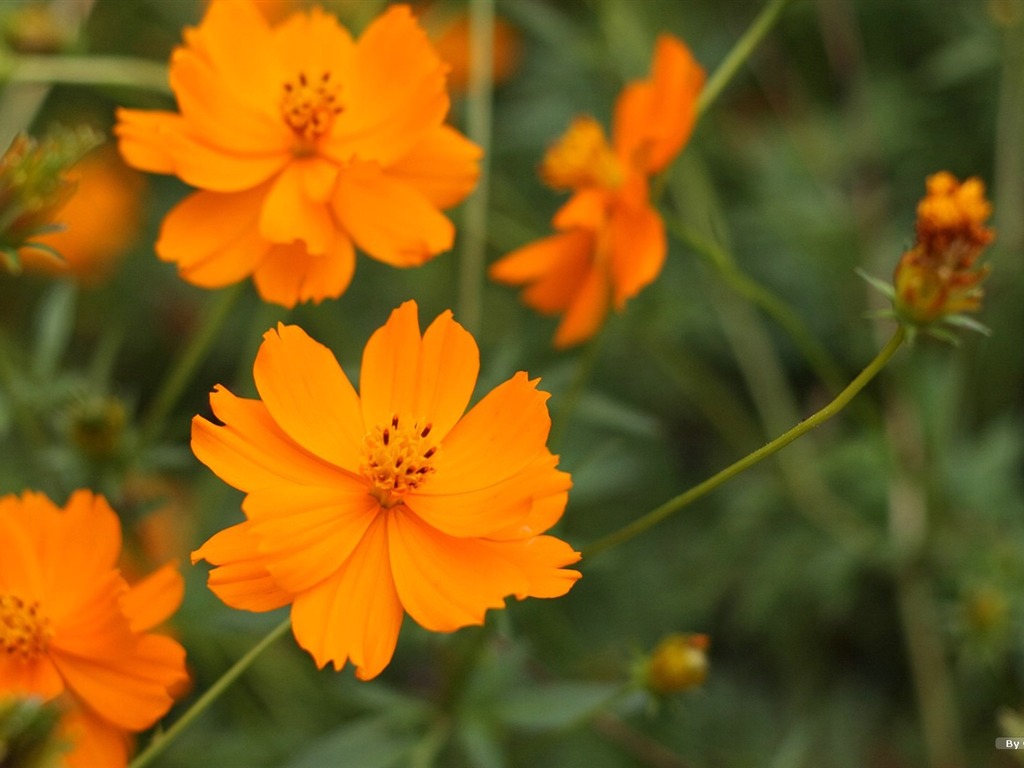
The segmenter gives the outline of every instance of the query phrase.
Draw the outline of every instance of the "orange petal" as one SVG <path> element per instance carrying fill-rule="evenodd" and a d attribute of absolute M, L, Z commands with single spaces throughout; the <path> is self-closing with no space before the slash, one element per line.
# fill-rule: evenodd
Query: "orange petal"
<path fill-rule="evenodd" d="M 249 522 L 244 522 L 221 531 L 212 537 L 191 555 L 194 564 L 202 558 L 217 566 L 209 573 L 208 586 L 225 604 L 237 609 L 261 612 L 272 610 L 291 603 L 293 596 L 278 586 L 264 565 L 262 555 L 258 550 L 259 540 L 251 534 Z"/>
<path fill-rule="evenodd" d="M 557 457 L 547 454 L 540 456 L 523 470 L 495 483 L 479 489 L 452 494 L 434 494 L 432 482 L 425 483 L 423 489 L 409 494 L 405 499 L 406 505 L 427 523 L 442 532 L 456 537 L 525 538 L 540 533 L 554 525 L 564 508 L 571 482 L 568 474 L 556 470 Z M 554 502 L 539 506 L 539 498 L 557 497 Z M 562 509 L 555 509 L 559 500 Z"/>
<path fill-rule="evenodd" d="M 360 373 L 360 396 L 363 414 L 363 422 L 368 428 L 388 423 L 395 414 L 407 415 L 414 418 L 423 414 L 413 414 L 411 408 L 416 399 L 415 377 L 408 372 L 418 370 L 422 342 L 419 329 L 418 308 L 415 301 L 406 301 L 398 308 L 392 311 L 385 325 L 373 333 L 364 348 Z"/>
<path fill-rule="evenodd" d="M 312 589 L 297 596 L 292 609 L 293 632 L 299 645 L 311 653 L 320 668 L 331 662 L 339 671 L 348 659 L 357 667 L 356 676 L 366 681 L 376 676 L 385 668 L 392 658 L 403 616 L 402 608 L 396 593 L 389 560 L 386 516 L 382 514 L 375 518 L 359 545 L 341 568 L 332 576 Z"/>
<path fill-rule="evenodd" d="M 610 267 L 616 308 L 622 310 L 626 300 L 633 297 L 644 287 L 649 284 L 659 275 L 665 260 L 667 246 L 663 222 L 654 207 L 646 206 L 637 210 L 618 208 L 611 217 L 609 232 Z"/>
<path fill-rule="evenodd" d="M 339 569 L 359 543 L 379 510 L 379 503 L 368 491 L 366 484 L 352 481 L 351 485 L 339 488 L 307 488 L 292 486 L 275 486 L 252 491 L 242 506 L 252 522 L 249 529 L 258 540 L 263 563 L 276 584 L 286 591 L 298 593 L 312 588 Z"/>
<path fill-rule="evenodd" d="M 170 618 L 180 605 L 184 595 L 184 581 L 175 562 L 167 564 L 136 584 L 120 598 L 120 605 L 134 632 L 142 632 L 153 628 Z"/>
<path fill-rule="evenodd" d="M 70 751 L 63 756 L 62 768 L 96 768 L 100 766 L 115 768 L 126 766 L 129 748 L 129 739 L 125 731 L 107 722 L 85 707 L 72 707 L 60 720 L 58 738 L 70 745 Z"/>
<path fill-rule="evenodd" d="M 173 702 L 168 689 L 186 679 L 184 650 L 180 644 L 170 638 L 157 635 L 146 635 L 105 658 L 81 655 L 72 650 L 54 647 L 51 654 L 61 674 L 75 695 L 103 718 L 114 725 L 128 730 L 139 731 L 149 727 L 168 710 Z"/>
<path fill-rule="evenodd" d="M 594 335 L 603 322 L 609 310 L 611 289 L 608 283 L 608 277 L 606 269 L 599 265 L 594 265 L 585 276 L 556 331 L 554 346 L 558 348 L 565 348 L 585 341 Z"/>
<path fill-rule="evenodd" d="M 264 238 L 274 243 L 289 244 L 295 241 L 301 241 L 311 255 L 322 255 L 331 248 L 336 232 L 336 228 L 328 206 L 308 198 L 303 187 L 303 174 L 293 163 L 281 172 L 271 186 L 262 206 L 259 222 L 259 231 Z"/>
<path fill-rule="evenodd" d="M 598 231 L 604 227 L 608 216 L 608 211 L 613 201 L 612 193 L 602 188 L 585 188 L 573 194 L 565 204 L 557 211 L 552 220 L 554 227 L 559 230 L 570 230 L 576 228 L 582 228 L 593 231 Z"/>
<path fill-rule="evenodd" d="M 592 260 L 595 246 L 593 233 L 584 229 L 577 229 L 548 237 L 522 247 L 508 254 L 492 265 L 489 272 L 492 279 L 508 284 L 530 283 L 521 296 L 525 304 L 542 313 L 551 314 L 562 311 L 569 305 L 585 275 Z"/>
<path fill-rule="evenodd" d="M 242 154 L 208 144 L 203 137 L 193 133 L 192 128 L 181 116 L 171 113 L 118 109 L 118 122 L 115 129 L 122 155 L 128 164 L 143 170 L 164 173 L 173 173 L 192 186 L 219 192 L 237 192 L 257 186 L 285 167 L 293 156 L 289 151 L 271 147 L 263 154 Z"/>
<path fill-rule="evenodd" d="M 183 278 L 194 284 L 210 288 L 222 287 L 238 281 L 251 274 L 270 246 L 259 234 L 257 224 L 260 206 L 265 192 L 263 188 L 232 194 L 198 192 L 186 198 L 172 209 L 164 221 L 155 247 L 159 257 L 165 261 L 176 262 Z"/>
<path fill-rule="evenodd" d="M 291 309 L 299 302 L 310 301 L 317 303 L 325 299 L 338 297 L 346 291 L 354 273 L 356 259 L 353 242 L 340 231 L 335 237 L 331 248 L 327 253 L 318 256 L 310 255 L 303 244 L 280 245 L 272 246 L 254 272 L 254 281 L 262 299 Z"/>
<path fill-rule="evenodd" d="M 449 125 L 440 125 L 430 131 L 413 147 L 411 151 L 388 168 L 388 175 L 397 180 L 405 182 L 419 191 L 436 207 L 442 209 L 458 204 L 474 189 L 479 175 L 479 163 L 482 153 L 481 149 Z"/>
<path fill-rule="evenodd" d="M 355 243 L 370 256 L 393 266 L 404 267 L 421 265 L 440 252 L 450 249 L 454 240 L 454 226 L 420 191 L 403 181 L 389 176 L 370 163 L 354 163 L 340 175 L 333 201 L 334 212 Z"/>
<path fill-rule="evenodd" d="M 3 555 L 0 559 L 0 593 L 18 595 L 27 600 L 45 600 L 47 581 L 45 571 L 46 566 L 40 558 L 48 516 L 59 514 L 54 504 L 42 494 L 25 492 L 21 497 L 11 495 L 0 498 L 0 539 L 3 543 Z"/>
<path fill-rule="evenodd" d="M 529 597 L 551 598 L 563 596 L 581 576 L 580 572 L 573 570 L 565 570 L 564 566 L 572 564 L 580 560 L 581 555 L 565 542 L 552 536 L 539 536 L 528 540 L 490 543 L 496 555 L 515 563 L 527 580 L 527 587 L 521 592 L 515 593 L 518 599 Z"/>
<path fill-rule="evenodd" d="M 445 437 L 433 462 L 436 471 L 423 489 L 433 495 L 458 494 L 487 488 L 517 474 L 541 456 L 548 455 L 545 443 L 551 427 L 546 404 L 549 395 L 536 389 L 539 378 L 531 381 L 524 372 L 519 372 L 514 377 L 495 388 L 474 406 Z"/>
<path fill-rule="evenodd" d="M 322 148 L 326 155 L 336 161 L 347 162 L 354 157 L 375 161 L 385 168 L 406 156 L 430 131 L 440 125 L 448 111 L 449 103 L 444 76 L 446 69 L 407 6 L 390 6 L 368 26 L 357 42 L 350 75 L 342 95 L 344 110 L 336 119 L 330 141 Z"/>
<path fill-rule="evenodd" d="M 391 512 L 388 521 L 388 538 L 391 566 L 398 595 L 405 609 L 421 626 L 432 631 L 449 632 L 464 626 L 483 623 L 487 608 L 503 608 L 505 596 L 526 592 L 530 584 L 521 571 L 495 551 L 490 543 L 480 539 L 455 538 L 442 533 L 422 522 L 417 516 L 400 512 Z"/>
<path fill-rule="evenodd" d="M 11 654 L 4 653 L 0 658 L 0 692 L 38 697 L 45 701 L 56 698 L 65 690 L 64 682 L 57 669 L 49 657 L 42 656 L 26 664 L 22 659 Z"/>
<path fill-rule="evenodd" d="M 637 169 L 646 173 L 658 172 L 672 162 L 691 135 L 696 119 L 696 100 L 704 84 L 705 73 L 684 43 L 671 35 L 661 34 L 657 40 L 650 79 L 632 84 L 623 90 L 616 105 L 613 135 L 617 154 Z"/>
<path fill-rule="evenodd" d="M 279 324 L 277 328 L 266 332 L 254 364 L 254 376 L 258 392 L 272 418 L 297 445 L 338 466 L 357 472 L 363 460 L 363 438 L 366 432 L 363 424 L 359 398 L 334 356 L 326 347 L 312 339 L 299 327 Z"/>
<path fill-rule="evenodd" d="M 218 426 L 198 416 L 193 419 L 192 448 L 197 457 L 227 483 L 246 492 L 282 482 L 308 486 L 331 487 L 345 483 L 352 475 L 310 454 L 289 438 L 273 420 L 262 401 L 238 398 L 218 385 L 209 399 L 214 413 L 225 425 Z"/>
<path fill-rule="evenodd" d="M 353 75 L 351 71 L 355 47 L 351 35 L 338 21 L 336 17 L 315 6 L 304 13 L 294 13 L 272 29 L 273 42 L 272 47 L 281 66 L 290 80 L 302 72 L 314 77 L 328 71 L 332 82 L 342 82 L 341 102 L 347 106 L 348 87 Z"/>

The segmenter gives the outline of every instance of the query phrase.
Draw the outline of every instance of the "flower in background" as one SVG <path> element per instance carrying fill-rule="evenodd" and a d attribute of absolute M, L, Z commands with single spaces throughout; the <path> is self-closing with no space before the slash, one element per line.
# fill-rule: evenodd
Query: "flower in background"
<path fill-rule="evenodd" d="M 707 634 L 675 633 L 664 638 L 655 648 L 640 670 L 641 683 L 653 693 L 664 695 L 690 689 L 701 685 L 706 678 L 708 670 L 707 651 L 710 643 Z"/>
<path fill-rule="evenodd" d="M 164 221 L 155 250 L 162 259 L 176 263 L 184 280 L 213 289 L 252 276 L 263 299 L 288 307 L 303 301 L 337 297 L 346 290 L 355 268 L 355 245 L 374 258 L 397 267 L 419 266 L 453 245 L 454 226 L 440 211 L 461 201 L 475 186 L 480 149 L 444 122 L 449 106 L 444 65 L 407 7 L 390 6 L 355 41 L 336 19 L 318 8 L 295 14 L 272 28 L 252 2 L 217 0 L 172 56 L 169 74 L 181 113 L 119 110 L 116 130 L 125 159 L 139 169 L 176 175 L 199 190 L 174 208 Z"/>
<path fill-rule="evenodd" d="M 983 294 L 981 284 L 990 268 L 977 262 L 986 246 L 994 239 L 994 232 L 984 226 L 991 214 L 991 204 L 986 200 L 983 182 L 973 177 L 961 183 L 950 173 L 944 171 L 928 177 L 926 184 L 927 195 L 918 203 L 915 246 L 903 254 L 894 272 L 894 308 L 897 315 L 914 326 L 923 326 L 942 320 L 977 328 L 982 327 L 960 313 L 979 311 Z"/>
<path fill-rule="evenodd" d="M 505 597 L 559 597 L 569 590 L 581 574 L 562 568 L 579 560 L 579 554 L 562 540 L 543 534 L 561 518 L 571 482 L 546 446 L 550 423 L 545 394 L 522 371 L 493 390 L 465 414 L 480 368 L 475 340 L 445 312 L 421 336 L 416 303 L 406 301 L 369 340 L 363 354 L 358 395 L 331 353 L 298 327 L 281 325 L 266 333 L 253 369 L 260 399 L 241 399 L 218 385 L 210 400 L 219 425 L 198 416 L 193 421 L 192 447 L 198 458 L 229 484 L 245 492 L 243 522 L 218 533 L 192 555 L 214 564 L 208 585 L 228 606 L 260 612 L 290 604 L 294 636 L 321 668 L 331 661 L 337 671 L 350 659 L 360 679 L 375 678 L 390 661 L 405 612 L 428 630 L 444 632 L 483 622 L 486 609 L 504 607 Z"/>
<path fill-rule="evenodd" d="M 119 259 L 136 239 L 139 233 L 144 183 L 143 177 L 125 166 L 112 148 L 91 152 L 68 172 L 68 179 L 77 184 L 74 192 L 55 214 L 63 226 L 61 230 L 40 236 L 35 240 L 60 254 L 61 261 L 28 249 L 20 254 L 24 267 L 56 274 L 70 274 L 84 284 L 96 284 L 109 277 Z"/>
<path fill-rule="evenodd" d="M 11 272 L 18 273 L 21 269 L 21 254 L 30 249 L 40 251 L 44 256 L 57 260 L 61 257 L 40 237 L 61 228 L 56 221 L 57 213 L 74 192 L 75 184 L 67 170 L 100 141 L 98 135 L 89 128 L 70 130 L 58 128 L 50 131 L 41 141 L 19 133 L 0 159 L 0 260 Z"/>
<path fill-rule="evenodd" d="M 539 173 L 552 188 L 573 191 L 573 195 L 555 215 L 552 223 L 559 233 L 510 252 L 490 267 L 491 278 L 509 285 L 525 285 L 522 300 L 541 313 L 563 315 L 554 339 L 556 347 L 567 347 L 589 339 L 602 324 L 611 305 L 618 310 L 661 272 L 667 249 L 663 222 L 649 199 L 649 177 L 667 167 L 682 149 L 691 134 L 696 118 L 696 101 L 704 81 L 704 72 L 683 42 L 669 35 L 661 35 L 657 41 L 650 79 L 626 85 L 616 104 L 611 143 L 600 124 L 590 116 L 575 119 L 564 136 L 546 154 Z"/>
<path fill-rule="evenodd" d="M 87 491 L 77 491 L 62 510 L 40 493 L 0 497 L 0 538 L 5 544 L 0 564 L 0 694 L 53 701 L 64 710 L 58 735 L 72 746 L 64 761 L 71 768 L 117 767 L 126 765 L 130 734 L 151 727 L 173 703 L 169 690 L 186 680 L 183 648 L 174 639 L 148 631 L 168 618 L 178 606 L 183 594 L 183 582 L 175 566 L 167 565 L 130 588 L 116 567 L 121 548 L 120 521 L 104 499 Z"/>
<path fill-rule="evenodd" d="M 470 77 L 470 24 L 469 15 L 464 9 L 452 14 L 442 6 L 431 4 L 424 9 L 422 21 L 440 56 L 450 67 L 448 82 L 451 91 L 456 94 L 464 93 L 468 89 Z M 517 28 L 501 17 L 495 17 L 491 50 L 492 82 L 496 85 L 506 81 L 513 73 L 519 64 L 521 53 L 521 40 Z"/>

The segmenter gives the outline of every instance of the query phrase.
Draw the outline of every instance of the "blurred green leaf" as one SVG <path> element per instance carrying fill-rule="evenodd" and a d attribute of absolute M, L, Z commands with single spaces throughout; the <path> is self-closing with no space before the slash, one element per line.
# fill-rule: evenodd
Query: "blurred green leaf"
<path fill-rule="evenodd" d="M 495 714 L 503 722 L 512 727 L 540 731 L 551 731 L 569 728 L 579 724 L 612 702 L 622 692 L 622 684 L 597 682 L 559 682 L 536 687 L 515 690 L 506 695 L 497 705 Z"/>
<path fill-rule="evenodd" d="M 381 717 L 361 719 L 343 726 L 313 743 L 311 747 L 287 764 L 287 768 L 324 768 L 328 766 L 351 766 L 361 768 L 391 768 L 402 764 L 417 743 L 417 737 L 414 732 L 396 727 L 392 719 L 386 715 Z"/>
<path fill-rule="evenodd" d="M 69 281 L 57 281 L 41 300 L 36 320 L 36 332 L 32 362 L 33 375 L 44 380 L 51 378 L 55 373 L 72 337 L 74 329 L 77 290 L 75 284 Z"/>

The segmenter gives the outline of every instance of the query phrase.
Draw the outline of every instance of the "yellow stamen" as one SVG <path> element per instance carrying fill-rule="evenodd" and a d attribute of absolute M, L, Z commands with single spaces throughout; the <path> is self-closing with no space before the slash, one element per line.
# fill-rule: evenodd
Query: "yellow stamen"
<path fill-rule="evenodd" d="M 44 654 L 54 633 L 48 618 L 40 612 L 39 601 L 27 602 L 15 595 L 0 594 L 0 650 L 27 664 Z"/>
<path fill-rule="evenodd" d="M 416 420 L 401 422 L 396 414 L 387 425 L 376 427 L 364 437 L 364 449 L 366 460 L 360 468 L 362 473 L 373 485 L 372 493 L 386 509 L 401 504 L 404 494 L 421 486 L 435 470 L 431 462 L 440 447 L 429 438 L 433 425 Z"/>
<path fill-rule="evenodd" d="M 574 119 L 566 133 L 546 153 L 539 172 L 545 183 L 556 189 L 575 189 L 592 186 L 614 189 L 623 183 L 624 173 L 621 163 L 609 145 L 601 126 L 593 117 L 584 116 Z"/>
<path fill-rule="evenodd" d="M 330 130 L 336 116 L 343 111 L 340 99 L 341 85 L 332 81 L 330 72 L 326 71 L 316 77 L 309 77 L 302 72 L 293 80 L 284 83 L 280 106 L 283 118 L 288 125 L 296 134 L 299 141 L 296 146 L 298 152 L 305 153 L 311 150 L 311 143 Z"/>

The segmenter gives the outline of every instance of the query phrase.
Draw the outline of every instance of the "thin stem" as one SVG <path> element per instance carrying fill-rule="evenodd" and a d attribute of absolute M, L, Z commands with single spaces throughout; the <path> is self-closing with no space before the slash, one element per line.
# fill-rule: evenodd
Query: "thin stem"
<path fill-rule="evenodd" d="M 486 261 L 487 223 L 489 203 L 489 165 L 492 124 L 493 73 L 494 0 L 470 0 L 470 75 L 467 108 L 467 136 L 484 151 L 480 163 L 480 175 L 475 192 L 466 202 L 464 211 L 459 282 L 459 320 L 470 332 L 479 333 L 483 309 L 483 291 Z"/>
<path fill-rule="evenodd" d="M 170 372 L 163 381 L 142 423 L 141 430 L 141 440 L 144 445 L 158 438 L 166 420 L 216 339 L 218 331 L 230 314 L 244 286 L 239 284 L 221 291 L 207 308 L 198 329 L 178 358 Z"/>
<path fill-rule="evenodd" d="M 128 768 L 142 768 L 151 764 L 184 729 L 210 706 L 266 649 L 290 629 L 290 617 L 278 625 L 228 670 L 165 732 L 154 736 L 148 747 L 129 764 Z"/>
<path fill-rule="evenodd" d="M 64 84 L 136 88 L 166 94 L 171 93 L 166 65 L 146 59 L 118 56 L 31 55 L 19 54 L 4 62 L 5 69 L 0 73 L 0 80 L 11 83 L 34 84 Z"/>
<path fill-rule="evenodd" d="M 752 54 L 774 25 L 787 5 L 794 0 L 772 0 L 765 5 L 746 31 L 734 45 L 726 57 L 708 79 L 697 100 L 696 113 L 699 117 L 705 113 L 721 94 L 726 86 Z"/>
<path fill-rule="evenodd" d="M 670 500 L 638 519 L 592 544 L 583 551 L 584 558 L 588 557 L 632 539 L 717 488 L 728 480 L 775 453 L 803 435 L 836 415 L 883 369 L 905 340 L 905 330 L 901 325 L 886 345 L 859 375 L 827 405 L 777 438 L 696 486 Z"/>

